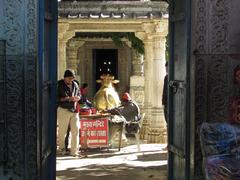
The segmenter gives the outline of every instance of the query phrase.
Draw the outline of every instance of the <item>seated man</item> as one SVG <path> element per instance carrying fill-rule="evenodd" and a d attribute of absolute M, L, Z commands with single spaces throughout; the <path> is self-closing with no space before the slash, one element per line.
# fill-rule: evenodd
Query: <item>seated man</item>
<path fill-rule="evenodd" d="M 88 107 L 92 107 L 92 104 L 88 99 L 87 95 L 88 91 L 88 84 L 87 83 L 83 83 L 82 87 L 80 89 L 81 94 L 81 98 L 79 102 L 79 103 Z"/>
<path fill-rule="evenodd" d="M 122 116 L 126 119 L 126 123 L 125 128 L 127 133 L 137 133 L 138 129 L 139 129 L 139 125 L 138 123 L 141 118 L 140 111 L 139 107 L 135 101 L 133 101 L 128 93 L 124 93 L 122 97 L 122 99 L 121 106 L 117 107 L 113 109 L 107 110 L 113 115 L 118 115 Z"/>

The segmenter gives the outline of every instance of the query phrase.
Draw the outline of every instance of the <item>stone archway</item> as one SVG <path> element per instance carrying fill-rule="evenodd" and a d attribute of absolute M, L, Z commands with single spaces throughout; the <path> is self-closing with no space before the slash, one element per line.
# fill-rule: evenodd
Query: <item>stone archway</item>
<path fill-rule="evenodd" d="M 143 125 L 142 132 L 142 138 L 146 139 L 150 142 L 157 142 L 166 143 L 166 129 L 161 100 L 162 94 L 163 80 L 165 73 L 165 43 L 168 30 L 168 19 L 161 16 L 140 16 L 138 13 L 138 17 L 124 18 L 122 13 L 119 19 L 115 14 L 103 19 L 104 13 L 100 13 L 93 15 L 92 11 L 95 11 L 88 6 L 88 16 L 84 17 L 82 13 L 75 15 L 71 12 L 75 12 L 81 8 L 84 9 L 84 4 L 77 2 L 74 7 L 69 4 L 65 4 L 65 10 L 68 9 L 68 13 L 66 17 L 66 11 L 61 11 L 61 4 L 59 7 L 60 14 L 59 21 L 59 73 L 59 79 L 66 68 L 72 68 L 77 71 L 82 68 L 83 61 L 81 60 L 81 56 L 90 56 L 85 59 L 88 61 L 87 66 L 91 69 L 92 66 L 89 60 L 92 54 L 87 51 L 82 50 L 90 45 L 93 40 L 85 39 L 80 39 L 76 40 L 74 37 L 76 32 L 134 32 L 136 36 L 144 42 L 145 52 L 144 56 L 139 55 L 131 48 L 131 44 L 126 41 L 127 46 L 124 47 L 127 49 L 119 49 L 119 57 L 121 65 L 120 72 L 129 62 L 132 67 L 125 76 L 120 74 L 120 78 L 124 80 L 120 88 L 122 92 L 126 86 L 130 86 L 130 92 L 133 98 L 136 99 L 146 114 Z M 73 41 L 79 41 L 79 43 L 75 43 L 75 45 L 70 45 L 67 49 L 71 46 L 71 55 L 66 56 L 66 43 Z M 97 40 L 94 46 L 97 47 L 101 46 L 102 48 L 107 47 L 107 40 L 101 39 L 103 40 Z M 90 70 L 87 74 L 81 74 L 81 78 L 88 81 L 91 80 Z M 122 56 L 127 50 L 128 48 L 131 52 L 128 58 Z M 164 7 L 157 7 L 158 11 Z M 113 44 L 110 46 L 116 48 Z M 134 11 L 138 11 L 137 7 Z M 121 60 L 125 58 L 127 61 Z"/>
<path fill-rule="evenodd" d="M 82 83 L 86 81 L 89 85 L 89 90 L 93 89 L 95 78 L 94 80 L 93 73 L 93 49 L 116 49 L 118 53 L 118 75 L 117 77 L 121 80 L 119 84 L 118 91 L 120 94 L 126 91 L 126 86 L 129 86 L 132 66 L 131 63 L 131 50 L 129 46 L 125 45 L 122 47 L 118 47 L 109 39 L 101 39 L 93 38 L 89 39 L 79 38 L 73 38 L 68 41 L 67 46 L 67 59 L 66 63 L 68 68 L 74 69 L 77 73 L 77 80 Z M 89 97 L 92 98 L 94 97 L 93 91 L 89 91 Z M 120 70 L 125 69 L 125 72 Z"/>

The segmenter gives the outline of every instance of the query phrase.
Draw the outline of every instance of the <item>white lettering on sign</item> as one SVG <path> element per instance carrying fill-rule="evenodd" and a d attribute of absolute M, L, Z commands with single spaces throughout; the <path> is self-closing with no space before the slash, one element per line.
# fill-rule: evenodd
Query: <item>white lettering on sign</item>
<path fill-rule="evenodd" d="M 87 121 L 83 122 L 83 127 L 86 128 L 93 127 L 93 126 L 92 122 L 88 122 Z"/>
<path fill-rule="evenodd" d="M 97 135 L 95 136 L 106 136 L 106 131 L 104 130 L 100 130 L 102 131 L 97 131 Z"/>
<path fill-rule="evenodd" d="M 94 130 L 90 130 L 86 131 L 82 131 L 81 134 L 82 132 L 81 136 L 94 136 L 92 137 L 97 136 L 103 136 L 103 137 L 107 136 L 107 134 L 106 130 L 96 130 L 98 131 Z"/>
<path fill-rule="evenodd" d="M 93 127 L 97 128 L 100 127 L 104 127 L 104 121 L 100 121 L 98 120 L 94 122 L 86 122 L 88 121 L 83 122 L 83 128 L 89 128 Z"/>
<path fill-rule="evenodd" d="M 98 121 L 93 122 L 93 127 L 104 127 L 104 121 L 102 121 L 96 120 Z"/>
<path fill-rule="evenodd" d="M 94 139 L 92 140 L 87 140 L 87 143 L 106 143 L 106 139 Z"/>

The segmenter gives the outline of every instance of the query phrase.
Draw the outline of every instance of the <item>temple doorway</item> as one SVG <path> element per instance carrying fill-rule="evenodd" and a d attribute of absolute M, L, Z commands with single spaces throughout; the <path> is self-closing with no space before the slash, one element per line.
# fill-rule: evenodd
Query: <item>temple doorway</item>
<path fill-rule="evenodd" d="M 93 49 L 93 79 L 95 79 L 93 87 L 95 87 L 94 93 L 96 93 L 100 87 L 100 84 L 96 83 L 96 80 L 99 79 L 102 74 L 109 74 L 113 75 L 117 80 L 118 74 L 118 66 L 117 68 L 118 62 L 118 50 L 116 49 Z"/>
<path fill-rule="evenodd" d="M 167 3 L 154 3 L 146 4 L 140 3 L 134 8 L 127 9 L 128 16 L 125 16 L 124 9 L 131 7 L 132 2 L 116 4 L 112 2 L 118 8 L 113 12 L 112 6 L 105 6 L 105 2 L 95 5 L 102 8 L 102 12 L 97 11 L 94 4 L 88 5 L 82 1 L 66 2 L 63 1 L 59 3 L 58 36 L 59 47 L 58 52 L 58 74 L 60 79 L 66 68 L 73 69 L 76 73 L 76 78 L 81 84 L 86 82 L 89 86 L 88 97 L 91 102 L 100 86 L 96 82 L 102 74 L 109 74 L 113 75 L 115 79 L 120 80 L 118 84 L 114 86 L 120 98 L 124 92 L 129 92 L 131 97 L 139 106 L 140 112 L 144 115 L 141 122 L 141 128 L 138 139 L 132 134 L 128 134 L 124 131 L 116 133 L 113 141 L 109 141 L 107 147 L 93 148 L 81 148 L 81 152 L 79 157 L 75 157 L 66 155 L 57 155 L 57 180 L 70 179 L 132 179 L 146 179 L 150 178 L 167 179 L 168 153 L 166 147 L 167 136 L 166 129 L 166 123 L 164 117 L 161 103 L 164 75 L 166 74 L 165 65 L 166 38 L 168 31 L 168 18 L 166 9 Z M 74 14 L 71 8 L 74 3 Z M 83 122 L 85 116 L 80 116 Z M 104 14 L 110 12 L 110 15 Z M 151 6 L 150 10 L 147 6 Z M 156 9 L 157 13 L 152 8 Z"/>

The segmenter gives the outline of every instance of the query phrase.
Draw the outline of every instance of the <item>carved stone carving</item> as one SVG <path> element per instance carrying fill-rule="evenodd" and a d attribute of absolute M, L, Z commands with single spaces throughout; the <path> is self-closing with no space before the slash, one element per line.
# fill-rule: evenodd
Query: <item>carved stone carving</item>
<path fill-rule="evenodd" d="M 11 55 L 15 54 L 23 53 L 24 46 L 22 46 L 23 38 L 23 33 L 21 32 L 24 32 L 22 20 L 22 15 L 24 3 L 20 2 L 22 1 L 8 0 L 10 1 L 5 1 L 4 5 L 5 25 L 5 32 L 4 32 L 7 44 L 7 54 L 11 54 Z M 18 10 L 16 10 L 16 7 L 18 7 Z"/>
<path fill-rule="evenodd" d="M 166 35 L 168 31 L 168 21 L 167 20 L 163 20 L 158 22 L 155 24 L 155 32 L 161 34 L 159 33 L 164 34 Z"/>
<path fill-rule="evenodd" d="M 196 93 L 195 102 L 195 129 L 197 129 L 201 125 L 203 121 L 207 121 L 207 115 L 206 117 L 207 107 L 207 90 L 206 85 L 207 81 L 206 74 L 206 64 L 205 60 L 201 57 L 196 57 L 196 61 L 195 82 L 195 95 Z M 194 132 L 196 132 L 195 137 L 195 170 L 196 168 L 195 174 L 195 178 L 199 180 L 203 179 L 202 168 L 202 155 L 199 138 L 197 131 Z"/>
<path fill-rule="evenodd" d="M 143 23 L 142 26 L 143 31 L 145 31 L 147 33 L 153 33 L 155 29 L 155 27 L 153 23 Z"/>
<path fill-rule="evenodd" d="M 62 22 L 58 23 L 58 35 L 61 35 L 66 32 L 69 28 L 69 24 L 67 23 L 60 23 Z M 60 36 L 59 38 L 61 38 Z"/>
<path fill-rule="evenodd" d="M 7 126 L 8 148 L 8 154 L 7 169 L 11 169 L 13 174 L 11 176 L 15 177 L 16 176 L 23 177 L 24 173 L 24 168 L 23 164 L 24 160 L 23 149 L 24 132 L 22 128 L 24 124 L 24 120 L 23 103 L 22 105 L 23 99 L 23 90 L 24 86 L 23 73 L 22 75 L 23 69 L 23 58 L 19 58 L 18 56 L 7 56 L 7 60 L 6 67 L 7 70 L 6 75 L 6 79 L 7 85 L 6 83 L 7 99 Z"/>
<path fill-rule="evenodd" d="M 147 37 L 147 33 L 146 33 L 142 31 L 137 31 L 139 32 L 135 32 L 135 36 L 142 40 L 145 40 Z"/>
<path fill-rule="evenodd" d="M 195 73 L 195 118 L 195 129 L 198 129 L 199 125 L 201 125 L 203 121 L 206 121 L 207 119 L 206 113 L 207 101 L 206 97 L 207 93 L 206 84 L 207 79 L 206 76 L 206 68 L 207 70 L 205 57 L 200 55 L 198 55 L 194 58 L 196 58 Z M 207 4 L 206 6 L 207 0 L 197 0 L 195 3 L 195 11 L 196 9 L 195 18 L 195 28 L 194 26 L 195 36 L 194 38 L 195 42 L 195 47 L 199 52 L 200 53 L 206 53 L 207 46 L 206 42 L 207 38 L 207 18 L 206 20 L 207 14 Z M 199 137 L 196 130 L 195 133 L 195 167 L 196 171 L 195 172 L 194 179 L 201 180 L 199 179 L 204 179 L 202 172 L 202 155 L 199 139 Z"/>
<path fill-rule="evenodd" d="M 141 87 L 131 87 L 130 92 L 131 96 L 138 104 L 141 109 L 143 108 L 144 102 L 144 87 L 142 86 L 143 87 L 139 86 Z"/>
<path fill-rule="evenodd" d="M 73 38 L 72 40 L 71 38 L 67 44 L 67 67 L 73 69 L 76 73 L 78 69 L 78 51 L 79 47 L 80 47 L 86 42 L 84 41 L 77 41 L 77 40 Z"/>
<path fill-rule="evenodd" d="M 26 52 L 25 52 L 28 56 L 32 56 L 36 55 L 37 49 L 37 27 L 38 29 L 37 20 L 37 10 L 38 6 L 36 0 L 28 0 L 27 3 L 27 23 L 26 30 L 27 28 L 27 35 L 25 36 L 26 40 Z"/>
<path fill-rule="evenodd" d="M 5 70 L 6 64 L 5 66 L 6 61 L 5 58 L 6 58 L 5 54 L 5 50 L 6 46 L 5 41 L 0 41 L 0 90 L 0 95 L 1 99 L 0 104 L 1 111 L 0 112 L 0 145 L 1 143 L 0 150 L 0 163 L 4 163 L 7 159 L 7 136 L 6 125 L 7 121 L 6 116 L 6 95 L 5 97 L 6 89 L 6 85 L 5 74 L 6 74 Z"/>
<path fill-rule="evenodd" d="M 210 20 L 211 26 L 210 33 L 210 40 L 211 46 L 210 44 L 211 52 L 215 53 L 218 52 L 226 52 L 227 49 L 228 51 L 228 38 L 227 40 L 228 33 L 228 29 L 229 9 L 228 7 L 229 1 L 223 0 L 216 0 L 209 2 L 212 3 L 210 7 L 212 7 L 210 13 L 211 17 Z"/>
<path fill-rule="evenodd" d="M 167 143 L 167 137 L 166 128 L 164 127 L 159 128 L 155 128 L 151 127 L 150 129 L 149 127 L 148 134 L 149 139 L 148 137 L 148 139 L 150 142 L 157 143 Z"/>
<path fill-rule="evenodd" d="M 228 91 L 228 82 L 227 71 L 228 73 L 227 66 L 227 58 L 223 56 L 216 55 L 212 55 L 208 60 L 208 79 L 207 83 L 208 93 L 208 120 L 212 122 L 217 121 L 217 122 L 222 121 L 226 121 L 227 119 L 228 104 L 229 100 Z"/>
<path fill-rule="evenodd" d="M 6 97 L 7 101 L 6 106 L 7 122 L 6 127 L 7 146 L 6 144 L 7 152 L 7 161 L 4 168 L 5 177 L 9 179 L 30 179 L 32 180 L 37 179 L 37 143 L 36 100 L 36 70 L 37 38 L 37 5 L 38 1 L 34 0 L 29 0 L 25 1 L 19 0 L 9 0 L 4 2 L 3 10 L 4 16 L 4 38 L 6 41 L 6 93 Z"/>
<path fill-rule="evenodd" d="M 229 1 L 223 0 L 216 0 L 212 1 L 204 0 L 198 0 L 195 4 L 196 13 L 195 20 L 195 47 L 197 51 L 196 59 L 195 86 L 196 100 L 195 98 L 196 106 L 195 104 L 196 129 L 201 125 L 203 121 L 213 122 L 218 121 L 226 121 L 227 115 L 229 96 L 229 91 L 228 82 L 232 80 L 228 75 L 228 57 L 223 53 L 226 53 L 228 49 L 228 37 L 229 5 Z M 196 130 L 195 137 L 195 170 L 196 168 L 195 179 L 202 179 L 202 158 L 200 148 L 199 138 Z"/>
<path fill-rule="evenodd" d="M 24 78 L 25 84 L 24 92 L 25 102 L 24 106 L 25 108 L 25 112 L 24 110 L 25 118 L 25 149 L 26 153 L 25 154 L 25 164 L 26 162 L 25 168 L 29 170 L 27 172 L 25 175 L 25 179 L 37 179 L 37 168 L 36 164 L 37 160 L 37 140 L 36 142 L 37 136 L 37 120 L 36 116 L 37 108 L 36 110 L 37 105 L 37 101 L 36 100 L 37 96 L 36 92 L 36 75 L 37 71 L 36 70 L 36 66 L 37 58 L 33 56 L 29 56 L 24 60 L 26 60 L 25 67 L 25 75 L 24 73 L 25 80 Z"/>
<path fill-rule="evenodd" d="M 24 32 L 22 20 L 23 14 L 23 9 L 24 3 L 20 1 L 9 0 L 11 1 L 4 1 L 4 30 L 4 38 L 6 41 L 6 51 L 7 55 L 6 62 L 6 93 L 7 102 L 6 106 L 7 110 L 7 126 L 6 124 L 7 130 L 6 129 L 7 137 L 7 153 L 8 157 L 7 162 L 5 167 L 6 174 L 10 177 L 8 178 L 16 179 L 16 177 L 24 177 L 24 168 L 23 164 L 24 160 L 22 144 L 24 138 L 23 133 L 23 119 L 24 115 L 22 110 L 23 110 L 24 105 L 20 102 L 24 102 L 22 98 L 23 90 L 23 60 L 19 54 L 23 54 L 24 47 L 23 44 L 23 32 Z M 18 10 L 15 8 L 18 7 Z"/>
<path fill-rule="evenodd" d="M 4 20 L 4 10 L 3 1 L 0 1 L 0 28 L 1 26 L 0 31 L 0 39 L 3 39 L 4 33 L 4 28 L 2 27 L 6 27 L 3 25 L 5 25 Z"/>
<path fill-rule="evenodd" d="M 133 65 L 133 75 L 135 75 L 142 76 L 143 74 L 143 55 L 142 55 L 136 51 L 132 51 L 133 57 L 132 63 Z"/>
<path fill-rule="evenodd" d="M 209 111 L 208 117 L 211 117 L 211 121 L 226 121 L 227 111 L 228 107 L 227 107 L 229 99 L 227 94 L 228 90 L 227 65 L 227 57 L 223 55 L 213 55 L 209 57 L 208 64 L 208 103 Z M 210 21 L 211 25 L 210 34 L 210 49 L 211 53 L 226 53 L 228 49 L 228 41 L 227 37 L 228 33 L 228 20 L 229 16 L 228 7 L 228 1 L 216 0 L 211 2 L 211 16 Z"/>

